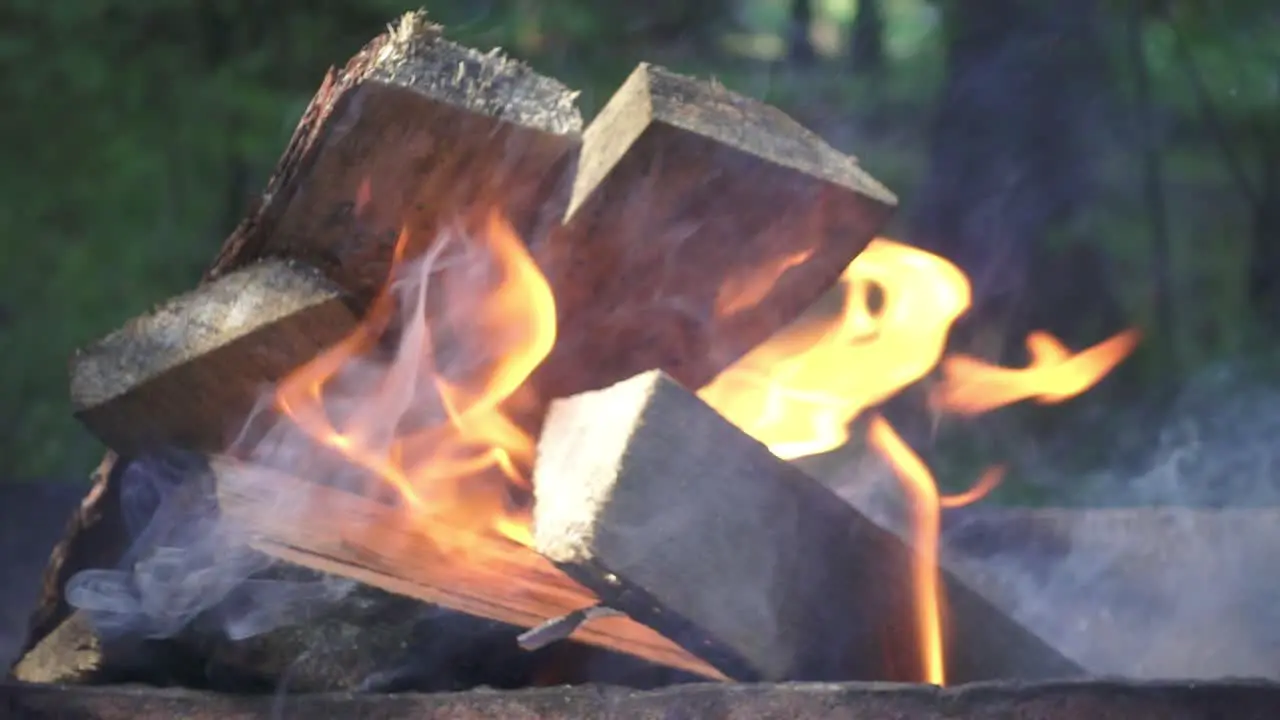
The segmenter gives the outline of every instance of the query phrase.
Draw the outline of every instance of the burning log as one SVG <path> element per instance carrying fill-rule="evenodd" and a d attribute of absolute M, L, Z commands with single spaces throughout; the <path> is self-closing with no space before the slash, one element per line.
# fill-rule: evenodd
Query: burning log
<path fill-rule="evenodd" d="M 534 525 L 537 549 L 608 605 L 663 633 L 733 678 L 744 680 L 920 679 L 920 649 L 930 640 L 917 632 L 911 577 L 911 551 L 895 534 L 872 523 L 817 482 L 776 457 L 676 383 L 656 370 L 601 390 L 553 403 L 539 444 Z M 951 681 L 1077 676 L 1083 671 L 948 574 L 945 579 L 951 629 L 946 656 Z"/>
<path fill-rule="evenodd" d="M 207 276 L 211 279 L 264 257 L 289 257 L 318 267 L 357 297 L 369 301 L 385 284 L 398 236 L 406 230 L 416 239 L 407 252 L 414 255 L 442 230 L 479 212 L 501 206 L 522 236 L 534 236 L 541 224 L 559 221 L 553 197 L 569 163 L 582 123 L 575 101 L 577 93 L 498 52 L 483 53 L 444 40 L 442 28 L 428 21 L 424 11 L 404 15 L 388 32 L 372 40 L 340 70 L 331 70 L 303 115 L 258 205 L 227 241 Z"/>
<path fill-rule="evenodd" d="M 72 364 L 71 395 L 77 418 L 115 451 L 130 455 L 171 444 L 212 453 L 223 449 L 243 427 L 246 417 L 263 396 L 264 389 L 352 331 L 357 321 L 344 302 L 344 293 L 319 273 L 294 263 L 274 260 L 251 265 L 171 300 L 76 354 Z"/>
<path fill-rule="evenodd" d="M 330 343 L 352 326 L 341 305 L 358 315 L 385 282 L 400 237 L 405 255 L 417 254 L 454 223 L 469 229 L 477 213 L 498 210 L 530 246 L 551 284 L 560 314 L 556 345 L 531 383 L 550 397 L 608 385 L 640 370 L 658 366 L 685 383 L 698 384 L 784 325 L 833 284 L 843 264 L 859 252 L 889 215 L 894 198 L 845 157 L 774 109 L 713 86 L 643 65 L 584 136 L 572 91 L 514 61 L 451 44 L 421 13 L 413 13 L 368 45 L 341 70 L 331 72 L 307 109 L 258 206 L 229 238 L 206 278 L 207 284 L 168 309 L 172 317 L 139 321 L 84 354 L 77 366 L 74 394 L 87 426 L 125 456 L 169 440 L 190 449 L 221 451 L 234 417 L 243 417 L 248 387 L 287 371 L 305 358 L 275 349 L 271 322 L 261 316 L 244 321 L 256 329 L 233 342 L 175 347 L 163 358 L 144 353 L 149 329 L 191 340 L 182 323 L 196 320 L 209 295 L 282 259 L 316 268 L 334 283 L 287 335 L 306 334 L 308 353 Z M 121 542 L 113 529 L 112 484 L 118 473 L 103 472 L 47 571 L 44 599 L 27 642 L 28 649 L 67 615 L 61 585 L 79 569 L 112 565 Z M 234 392 L 219 387 L 217 363 L 203 358 L 213 348 L 259 363 L 264 352 L 271 367 L 245 370 Z M 189 388 L 175 404 L 171 380 L 183 373 L 205 393 L 192 403 Z"/>
<path fill-rule="evenodd" d="M 91 627 L 88 618 L 81 613 L 74 613 L 45 637 L 13 667 L 11 673 L 14 678 L 23 682 L 69 684 L 90 683 L 97 679 L 105 664 L 104 653 L 101 640 Z"/>
<path fill-rule="evenodd" d="M 842 270 L 868 243 L 887 220 L 896 199 L 846 155 L 842 154 L 777 109 L 710 84 L 649 65 L 639 66 L 585 131 L 563 225 L 534 248 L 555 293 L 560 337 L 536 380 L 549 398 L 603 387 L 655 367 L 691 388 L 701 386 L 742 355 L 796 318 L 836 282 Z"/>

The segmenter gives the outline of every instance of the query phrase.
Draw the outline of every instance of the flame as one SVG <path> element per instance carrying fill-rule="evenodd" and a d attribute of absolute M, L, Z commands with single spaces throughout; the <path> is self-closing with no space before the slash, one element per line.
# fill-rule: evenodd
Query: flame
<path fill-rule="evenodd" d="M 788 270 L 807 261 L 817 248 L 810 248 L 782 256 L 754 272 L 746 273 L 729 279 L 718 289 L 715 313 L 717 317 L 727 317 L 758 304 L 772 289 L 781 276 Z"/>
<path fill-rule="evenodd" d="M 845 296 L 843 311 L 837 318 L 803 319 L 746 355 L 697 392 L 701 398 L 740 428 L 766 445 L 779 457 L 790 459 L 826 452 L 842 445 L 849 439 L 848 423 L 867 407 L 880 403 L 931 371 L 941 357 L 950 326 L 970 305 L 970 289 L 965 275 L 941 257 L 886 239 L 875 239 L 848 267 L 839 280 Z M 879 290 L 883 300 L 877 311 L 871 311 L 872 290 Z"/>
<path fill-rule="evenodd" d="M 1055 337 L 1040 331 L 1030 333 L 1025 342 L 1032 360 L 1026 368 L 1014 369 L 995 366 L 970 356 L 960 355 L 948 357 L 943 363 L 944 382 L 935 388 L 930 399 L 935 407 L 955 413 L 969 415 L 983 413 L 1021 400 L 1034 399 L 1043 404 L 1055 404 L 1080 394 L 1094 385 L 1133 351 L 1139 341 L 1139 333 L 1131 328 L 1074 355 Z"/>
<path fill-rule="evenodd" d="M 698 392 L 702 399 L 781 458 L 792 459 L 833 450 L 849 441 L 851 422 L 866 409 L 889 398 L 941 365 L 945 379 L 929 398 L 936 409 L 963 414 L 976 414 L 1026 399 L 1055 404 L 1082 393 L 1106 375 L 1135 348 L 1139 335 L 1132 329 L 1074 355 L 1057 338 L 1038 330 L 1026 339 L 1033 360 L 1027 369 L 1000 368 L 967 356 L 942 357 L 951 325 L 970 307 L 971 291 L 967 277 L 947 260 L 916 248 L 880 238 L 873 240 L 842 274 L 843 310 L 836 318 L 804 318 L 743 357 Z M 882 416 L 872 417 L 868 431 L 868 444 L 894 468 L 910 500 L 914 553 L 911 571 L 924 680 L 942 686 L 946 678 L 942 608 L 945 601 L 939 579 L 938 544 L 941 511 L 977 502 L 1003 481 L 1003 467 L 989 468 L 971 489 L 953 496 L 940 496 L 929 468 Z M 873 310 L 873 290 L 880 291 L 879 307 Z"/>
<path fill-rule="evenodd" d="M 475 233 L 438 237 L 424 256 L 409 261 L 410 232 L 402 232 L 393 256 L 391 279 L 354 333 L 280 382 L 274 400 L 279 412 L 314 441 L 374 478 L 377 490 L 390 487 L 443 551 L 467 552 L 478 533 L 495 534 L 531 547 L 530 480 L 536 442 L 515 417 L 533 406 L 525 381 L 549 354 L 556 339 L 556 307 L 550 287 L 510 224 L 493 212 Z M 942 359 L 951 324 L 970 307 L 971 291 L 966 275 L 942 257 L 880 237 L 870 243 L 840 277 L 844 306 L 833 318 L 811 313 L 751 352 L 697 392 L 702 399 L 781 458 L 792 459 L 828 451 L 847 443 L 853 419 L 941 366 L 946 379 L 930 397 L 936 408 L 965 415 L 1026 399 L 1057 403 L 1087 390 L 1133 350 L 1138 335 L 1130 330 L 1075 356 L 1051 335 L 1038 331 L 1027 339 L 1033 362 L 1025 369 L 1000 368 L 964 355 Z M 990 468 L 973 488 L 956 496 L 941 497 L 926 465 L 881 416 L 870 420 L 868 443 L 894 467 L 911 501 L 916 551 L 911 571 L 925 680 L 943 685 L 946 671 L 937 546 L 941 510 L 978 501 L 1001 482 L 1003 468 Z M 756 304 L 788 269 L 809 260 L 812 250 L 786 256 L 720 287 L 715 310 L 720 318 Z M 369 205 L 371 193 L 362 185 L 357 206 Z"/>
<path fill-rule="evenodd" d="M 456 234 L 439 238 L 425 257 L 410 263 L 404 259 L 410 233 L 402 232 L 393 258 L 392 281 L 373 304 L 366 320 L 347 338 L 289 376 L 277 387 L 275 406 L 307 435 L 395 489 L 406 506 L 421 519 L 442 549 L 464 551 L 476 533 L 495 532 L 524 545 L 532 545 L 527 498 L 535 441 L 504 409 L 520 401 L 524 381 L 549 353 L 555 339 L 555 306 L 551 290 L 514 230 L 498 213 L 492 213 L 480 232 L 466 238 Z M 388 336 L 396 346 L 389 361 L 383 357 Z"/>

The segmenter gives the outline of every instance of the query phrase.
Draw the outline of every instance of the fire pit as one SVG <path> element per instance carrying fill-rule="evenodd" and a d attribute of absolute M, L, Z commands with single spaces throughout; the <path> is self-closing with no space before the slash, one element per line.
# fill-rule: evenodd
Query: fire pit
<path fill-rule="evenodd" d="M 1099 516 L 1085 511 L 998 518 L 955 515 L 1001 480 L 995 468 L 963 495 L 940 496 L 927 468 L 874 407 L 940 367 L 931 402 L 940 413 L 975 414 L 1027 399 L 1053 404 L 1087 391 L 1135 347 L 1131 330 L 1075 353 L 1044 332 L 1028 337 L 1032 365 L 1019 370 L 943 353 L 949 327 L 969 307 L 968 279 L 945 259 L 878 236 L 896 200 L 857 165 L 777 110 L 714 85 L 642 64 L 584 131 L 570 90 L 511 60 L 453 45 L 421 14 L 410 14 L 328 77 L 310 105 L 260 203 L 227 242 L 203 284 L 78 353 L 71 385 L 79 419 L 112 449 L 51 563 L 25 652 L 0 694 L 15 715 L 35 717 L 266 717 L 285 711 L 328 717 L 1162 717 L 1271 717 L 1280 711 L 1280 690 L 1267 682 L 1152 684 L 1088 681 L 1090 675 L 1280 677 L 1280 655 L 1257 634 L 1231 635 L 1210 664 L 1135 663 L 1133 628 L 1080 615 L 1067 633 L 1046 622 L 1021 585 L 1065 556 L 1006 557 L 1012 548 L 1072 548 Z M 872 518 L 790 462 L 840 447 L 863 416 L 869 445 L 901 479 L 909 511 L 904 518 Z M 1132 511 L 1122 538 L 1089 551 L 1102 567 L 1141 564 L 1149 529 L 1183 526 L 1151 511 Z M 1146 576 L 1132 571 L 1105 590 L 1138 600 Z M 1268 514 L 1230 527 L 1280 528 Z M 1251 546 L 1275 549 L 1274 532 Z M 982 543 L 1013 532 L 1024 540 Z"/>

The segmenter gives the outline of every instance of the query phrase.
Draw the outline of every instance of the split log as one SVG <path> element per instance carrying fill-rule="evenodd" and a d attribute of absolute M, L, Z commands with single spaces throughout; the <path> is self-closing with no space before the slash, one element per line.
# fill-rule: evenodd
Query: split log
<path fill-rule="evenodd" d="M 259 203 L 228 239 L 207 276 L 211 279 L 264 257 L 291 257 L 319 268 L 358 298 L 370 301 L 384 284 L 401 230 L 411 235 L 406 254 L 416 255 L 442 228 L 500 208 L 522 236 L 531 237 L 542 224 L 559 220 L 552 199 L 568 167 L 582 124 L 574 91 L 497 52 L 484 53 L 452 43 L 421 11 L 404 15 L 388 31 L 371 41 L 340 70 L 331 70 L 305 112 Z"/>
<path fill-rule="evenodd" d="M 506 720 L 513 717 L 528 720 L 631 720 L 635 718 L 717 718 L 809 720 L 853 720 L 857 718 L 910 718 L 917 720 L 1091 720 L 1102 718 L 1133 720 L 1272 720 L 1280 703 L 1280 684 L 1239 680 L 1209 683 L 1097 681 L 1032 684 L 996 683 L 942 690 L 917 686 L 851 684 L 700 684 L 643 692 L 613 687 L 565 687 L 503 692 L 374 695 L 350 693 L 288 696 L 240 695 L 135 687 L 85 688 L 14 684 L 0 684 L 0 708 L 16 718 L 76 718 L 82 720 L 265 720 L 283 717 L 328 720 L 373 717 L 389 720 Z"/>
<path fill-rule="evenodd" d="M 158 685 L 191 684 L 202 664 L 184 655 L 178 647 L 165 641 L 142 638 L 103 639 L 95 630 L 87 615 L 76 611 L 56 627 L 19 660 L 9 673 L 12 678 L 24 682 L 65 685 L 141 682 Z"/>
<path fill-rule="evenodd" d="M 129 463 L 120 459 L 112 452 L 108 452 L 91 477 L 90 489 L 68 522 L 63 538 L 54 548 L 42 577 L 38 604 L 31 614 L 21 654 L 30 652 L 62 623 L 68 620 L 71 613 L 63 594 L 63 589 L 70 577 L 81 569 L 113 566 L 127 549 L 129 538 L 120 507 L 120 475 Z"/>
<path fill-rule="evenodd" d="M 263 256 L 285 256 L 316 266 L 358 298 L 369 300 L 384 284 L 397 238 L 407 230 L 407 256 L 419 254 L 442 230 L 498 208 L 528 244 L 551 284 L 559 315 L 557 345 L 544 365 L 539 386 L 552 397 L 602 387 L 649 368 L 661 368 L 686 385 L 698 386 L 791 321 L 816 300 L 888 220 L 897 199 L 847 157 L 776 109 L 715 85 L 640 65 L 583 135 L 574 92 L 495 52 L 485 54 L 453 44 L 421 13 L 410 13 L 327 79 L 307 110 L 258 207 L 228 240 L 210 273 L 211 278 Z"/>
<path fill-rule="evenodd" d="M 553 618 L 596 603 L 595 597 L 530 549 L 495 535 L 477 534 L 463 554 L 443 552 L 425 527 L 405 511 L 339 490 L 224 459 L 215 459 L 219 500 L 223 514 L 244 528 L 255 548 L 287 563 L 350 579 L 403 596 L 529 629 Z M 683 669 L 705 677 L 724 678 L 719 671 L 657 633 L 625 617 L 609 617 L 586 624 L 571 636 L 582 642 L 626 653 L 662 665 Z M 281 516 L 281 508 L 288 508 L 287 518 Z"/>
<path fill-rule="evenodd" d="M 607 388 L 552 403 L 539 445 L 535 477 L 534 527 L 537 550 L 611 606 L 666 635 L 737 680 L 920 680 L 923 674 L 911 570 L 913 551 L 891 532 L 871 522 L 816 481 L 774 455 L 675 382 L 655 370 Z M 1083 671 L 947 573 L 943 575 L 948 608 L 947 666 L 949 682 L 1004 678 L 1076 677 Z"/>
<path fill-rule="evenodd" d="M 12 677 L 23 682 L 63 684 L 88 684 L 97 680 L 104 667 L 105 661 L 102 643 L 85 616 L 80 613 L 74 613 L 45 637 L 18 661 L 11 671 Z"/>
<path fill-rule="evenodd" d="M 340 289 L 316 271 L 288 261 L 265 261 L 231 273 L 171 300 L 76 354 L 71 367 L 71 394 L 77 417 L 100 439 L 120 454 L 133 455 L 165 446 L 178 446 L 206 452 L 221 452 L 244 426 L 246 418 L 275 382 L 351 332 L 357 322 Z"/>
<path fill-rule="evenodd" d="M 548 398 L 606 386 L 649 369 L 660 368 L 686 386 L 698 387 L 799 316 L 821 296 L 888 220 L 896 198 L 849 158 L 775 108 L 709 83 L 643 63 L 633 72 L 585 132 L 563 224 L 534 248 L 556 295 L 560 335 L 538 378 Z"/>

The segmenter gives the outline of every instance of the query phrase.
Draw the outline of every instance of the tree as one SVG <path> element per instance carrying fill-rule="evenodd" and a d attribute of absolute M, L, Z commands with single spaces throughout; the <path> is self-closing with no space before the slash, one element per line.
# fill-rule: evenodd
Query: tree
<path fill-rule="evenodd" d="M 1259 325 L 1272 336 L 1280 336 L 1280 108 L 1280 47 L 1275 40 L 1280 34 L 1280 12 L 1273 4 L 1249 2 L 1210 4 L 1186 1 L 1157 5 L 1152 17 L 1155 30 L 1166 30 L 1166 51 L 1226 169 L 1240 198 L 1247 204 L 1251 218 L 1247 294 Z M 1210 79 L 1218 80 L 1223 88 L 1215 89 Z"/>
<path fill-rule="evenodd" d="M 1048 250 L 1049 237 L 1068 232 L 1096 184 L 1091 141 L 1107 78 L 1103 48 L 1096 26 L 1097 0 L 1047 4 L 1033 0 L 945 0 L 942 4 L 946 42 L 946 73 L 931 131 L 929 164 L 911 213 L 911 239 L 952 259 L 971 276 L 975 305 L 965 325 L 970 342 L 982 335 L 994 344 L 989 354 L 1003 355 L 1009 338 L 1022 336 L 1030 280 L 1033 267 Z"/>
<path fill-rule="evenodd" d="M 855 73 L 871 76 L 880 76 L 886 68 L 886 56 L 884 44 L 885 21 L 882 0 L 859 0 L 856 14 L 850 28 L 849 57 L 851 66 Z"/>

